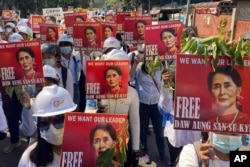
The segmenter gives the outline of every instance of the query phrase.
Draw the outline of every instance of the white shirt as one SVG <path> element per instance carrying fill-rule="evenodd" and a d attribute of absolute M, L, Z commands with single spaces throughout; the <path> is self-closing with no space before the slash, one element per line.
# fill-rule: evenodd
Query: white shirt
<path fill-rule="evenodd" d="M 151 76 L 145 73 L 141 70 L 142 64 L 142 62 L 138 64 L 136 69 L 135 78 L 137 79 L 139 88 L 138 92 L 140 102 L 141 102 L 148 105 L 155 104 L 156 104 L 159 102 L 160 94 L 159 90 L 161 89 L 161 74 L 162 70 L 160 70 L 156 71 L 154 78 L 156 85 L 155 84 Z M 158 89 L 156 88 L 158 87 Z M 157 87 L 156 86 L 157 84 Z"/>
<path fill-rule="evenodd" d="M 76 82 L 77 81 L 79 81 L 80 73 L 82 69 L 81 61 L 80 59 L 80 55 L 72 55 L 74 54 L 71 55 L 69 60 L 65 58 L 62 55 L 61 58 L 61 63 L 64 67 L 68 68 L 71 72 L 74 80 L 73 81 L 74 85 Z M 75 62 L 76 60 L 77 66 L 77 71 L 75 71 Z M 75 61 L 74 60 L 73 56 L 74 58 L 75 56 Z"/>
<path fill-rule="evenodd" d="M 36 147 L 37 143 L 36 141 L 35 143 L 34 143 L 27 148 L 22 155 L 22 156 L 19 162 L 18 167 L 36 167 L 36 163 L 35 165 L 32 161 L 31 163 L 30 156 L 30 154 L 32 150 Z M 59 167 L 60 165 L 60 156 L 58 154 L 54 153 L 53 154 L 54 158 L 52 163 L 47 165 L 46 167 Z"/>
<path fill-rule="evenodd" d="M 73 80 L 73 76 L 70 70 L 66 67 L 67 69 L 67 76 L 66 83 L 66 87 L 65 89 L 69 92 L 73 99 L 74 95 L 74 87 L 73 83 L 74 84 Z M 60 79 L 59 86 L 62 87 L 63 87 L 62 71 L 62 68 L 56 68 L 57 71 Z"/>

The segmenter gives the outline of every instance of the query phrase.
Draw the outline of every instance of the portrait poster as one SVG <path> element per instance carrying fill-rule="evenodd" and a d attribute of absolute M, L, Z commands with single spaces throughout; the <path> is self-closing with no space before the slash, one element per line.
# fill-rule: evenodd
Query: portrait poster
<path fill-rule="evenodd" d="M 29 19 L 30 26 L 33 32 L 36 33 L 40 33 L 40 24 L 46 23 L 45 22 L 44 17 L 41 15 L 31 15 Z"/>
<path fill-rule="evenodd" d="M 73 13 L 64 13 L 64 18 L 66 27 L 66 31 L 68 35 L 73 35 L 73 24 L 76 23 L 81 23 L 87 20 L 87 12 L 77 12 Z"/>
<path fill-rule="evenodd" d="M 2 19 L 5 21 L 18 21 L 18 20 L 20 17 L 20 10 L 2 10 Z"/>
<path fill-rule="evenodd" d="M 112 14 L 105 14 L 104 18 L 105 20 L 105 22 L 112 23 L 116 23 L 116 16 Z"/>
<path fill-rule="evenodd" d="M 57 24 L 48 24 L 42 23 L 41 25 L 40 23 L 40 28 L 41 40 L 43 43 L 46 42 L 50 43 L 54 43 L 56 44 L 59 37 L 59 32 L 58 34 L 59 28 Z"/>
<path fill-rule="evenodd" d="M 127 96 L 128 85 L 129 69 L 129 60 L 87 60 L 86 65 L 86 98 L 89 99 L 109 99 L 126 98 Z"/>
<path fill-rule="evenodd" d="M 102 41 L 102 47 L 104 42 L 108 37 L 116 37 L 117 28 L 117 24 L 113 23 L 104 22 L 102 23 L 101 24 L 102 35 L 101 33 Z"/>
<path fill-rule="evenodd" d="M 181 39 L 181 35 L 183 31 L 183 23 L 182 23 L 178 21 L 173 21 L 175 22 L 164 23 L 166 24 L 152 25 L 146 25 L 145 28 L 145 44 L 146 52 L 145 54 L 146 60 L 151 60 L 153 55 L 160 55 L 162 60 L 172 60 L 176 59 L 176 55 L 181 51 L 180 44 Z M 167 38 L 170 34 L 171 38 Z M 168 51 L 168 48 L 170 48 L 170 51 Z M 171 48 L 173 48 L 173 52 L 172 50 Z M 163 37 L 166 36 L 166 38 Z M 164 39 L 169 39 L 167 40 Z"/>
<path fill-rule="evenodd" d="M 125 21 L 125 17 L 128 16 L 128 17 L 131 16 L 131 12 L 127 11 L 125 12 L 117 12 L 116 15 L 117 31 L 117 33 L 119 33 L 123 34 L 124 32 Z"/>
<path fill-rule="evenodd" d="M 3 87 L 6 86 L 25 85 L 32 84 L 36 84 L 43 83 L 43 72 L 42 61 L 40 41 L 35 41 L 34 39 L 34 41 L 12 42 L 7 43 L 3 43 L 0 45 L 0 49 L 1 57 L 2 61 L 0 61 L 1 75 L 1 84 Z"/>
<path fill-rule="evenodd" d="M 63 11 L 62 8 L 44 8 L 43 11 L 43 16 L 54 16 L 57 20 L 61 20 L 64 19 Z"/>
<path fill-rule="evenodd" d="M 176 61 L 175 105 L 174 124 L 174 128 L 179 129 L 222 132 L 237 133 L 250 133 L 250 110 L 249 112 L 250 105 L 249 101 L 250 97 L 249 91 L 248 91 L 250 83 L 249 77 L 250 69 L 250 57 L 244 58 L 244 68 L 240 68 L 237 64 L 232 68 L 230 59 L 226 56 L 220 56 L 218 59 L 218 64 L 214 71 L 211 64 L 212 56 L 209 57 L 207 65 L 204 60 L 204 56 L 192 55 L 186 55 L 178 54 Z"/>
<path fill-rule="evenodd" d="M 66 113 L 65 120 L 63 140 L 61 158 L 61 163 L 60 167 L 67 167 L 71 166 L 86 167 L 111 166 L 113 166 L 111 161 L 119 163 L 119 157 L 124 157 L 126 154 L 126 140 L 128 140 L 128 120 L 127 115 L 117 114 L 107 114 L 95 113 L 95 114 L 75 112 L 69 112 L 71 113 Z M 102 148 L 100 148 L 100 143 L 102 143 Z M 107 135 L 104 138 L 103 135 Z"/>
<path fill-rule="evenodd" d="M 146 25 L 152 25 L 152 17 L 150 16 L 135 16 L 133 17 L 125 17 L 124 36 L 124 42 L 128 44 L 131 44 L 144 43 L 145 34 L 144 30 Z"/>
<path fill-rule="evenodd" d="M 94 51 L 100 51 L 102 50 L 101 41 L 101 28 L 100 23 L 94 22 L 87 22 L 83 23 L 74 23 L 73 28 L 74 47 L 77 49 L 82 48 L 83 50 Z"/>

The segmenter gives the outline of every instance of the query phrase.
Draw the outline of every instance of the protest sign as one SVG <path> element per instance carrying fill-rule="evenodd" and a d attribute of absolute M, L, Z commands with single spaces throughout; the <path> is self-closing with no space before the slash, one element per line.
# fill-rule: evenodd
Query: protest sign
<path fill-rule="evenodd" d="M 87 22 L 83 23 L 75 23 L 73 26 L 73 31 L 74 45 L 77 49 L 82 48 L 84 49 L 82 50 L 95 51 L 100 51 L 102 50 L 101 41 L 101 28 L 100 23 L 94 22 Z"/>
<path fill-rule="evenodd" d="M 250 99 L 250 95 L 248 91 L 248 87 L 250 84 L 249 76 L 250 70 L 250 61 L 249 57 L 244 58 L 244 69 L 236 65 L 232 67 L 230 58 L 225 56 L 220 56 L 218 59 L 218 65 L 214 71 L 211 64 L 212 56 L 209 57 L 207 65 L 203 56 L 193 55 L 177 55 L 176 64 L 175 110 L 174 119 L 174 128 L 179 129 L 206 131 L 226 132 L 233 133 L 250 133 L 250 111 L 248 111 L 250 104 L 248 101 Z"/>
<path fill-rule="evenodd" d="M 115 15 L 111 14 L 107 14 L 103 17 L 105 18 L 105 22 L 112 23 L 116 23 L 116 19 Z"/>
<path fill-rule="evenodd" d="M 170 22 L 165 24 L 153 25 L 146 25 L 145 28 L 145 46 L 146 50 L 145 55 L 146 60 L 152 60 L 152 59 L 154 55 L 160 55 L 162 60 L 175 60 L 176 58 L 177 52 L 178 54 L 181 50 L 180 45 L 181 35 L 183 31 L 183 25 L 180 21 L 176 21 L 174 22 Z"/>
<path fill-rule="evenodd" d="M 43 83 L 43 75 L 42 60 L 40 42 L 38 41 L 26 41 L 24 42 L 16 42 L 2 43 L 0 46 L 1 57 L 2 61 L 0 61 L 1 75 L 1 82 L 2 86 L 26 85 L 30 84 Z"/>
<path fill-rule="evenodd" d="M 116 37 L 117 28 L 117 24 L 104 22 L 102 24 L 101 22 L 101 27 L 102 33 L 101 38 L 102 36 L 102 45 L 103 47 L 103 42 L 109 37 Z"/>
<path fill-rule="evenodd" d="M 39 15 L 31 15 L 29 19 L 30 26 L 33 32 L 36 33 L 40 33 L 40 24 L 43 24 L 45 21 L 43 16 Z"/>
<path fill-rule="evenodd" d="M 128 83 L 129 67 L 129 60 L 88 60 L 86 63 L 86 98 L 89 99 L 107 99 L 122 98 L 126 98 L 127 96 Z"/>
<path fill-rule="evenodd" d="M 62 20 L 64 17 L 62 8 L 44 8 L 43 11 L 43 16 L 53 16 L 58 20 Z"/>
<path fill-rule="evenodd" d="M 15 22 L 19 21 L 20 17 L 20 10 L 2 10 L 2 19 L 5 21 L 17 21 Z"/>
<path fill-rule="evenodd" d="M 56 43 L 59 37 L 58 32 L 58 25 L 56 24 L 40 24 L 40 28 L 41 40 L 42 42 L 55 43 Z"/>
<path fill-rule="evenodd" d="M 113 166 L 113 162 L 118 162 L 123 164 L 121 160 L 120 156 L 126 157 L 126 141 L 128 138 L 128 126 L 127 115 L 113 114 L 97 114 L 81 113 L 74 112 L 70 113 L 66 113 L 62 148 L 61 159 L 61 167 L 76 166 L 86 166 L 90 167 L 107 165 L 105 166 Z"/>
<path fill-rule="evenodd" d="M 87 12 L 77 12 L 73 13 L 64 13 L 65 24 L 66 26 L 66 31 L 68 35 L 73 35 L 73 24 L 76 23 L 81 23 L 87 20 Z"/>
<path fill-rule="evenodd" d="M 146 25 L 151 25 L 152 23 L 152 17 L 150 16 L 136 16 L 134 17 L 125 17 L 124 36 L 124 42 L 130 44 L 144 43 L 144 39 L 145 35 L 144 33 L 144 29 Z"/>
<path fill-rule="evenodd" d="M 122 33 L 123 34 L 124 33 L 125 19 L 126 16 L 131 16 L 131 12 L 127 12 L 129 11 L 125 12 L 117 12 L 116 15 L 117 31 L 117 33 Z"/>

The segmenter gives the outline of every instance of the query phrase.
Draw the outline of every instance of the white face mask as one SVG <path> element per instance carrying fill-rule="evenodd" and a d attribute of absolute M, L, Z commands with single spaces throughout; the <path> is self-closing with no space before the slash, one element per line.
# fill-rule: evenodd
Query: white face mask
<path fill-rule="evenodd" d="M 12 32 L 12 28 L 6 28 L 6 31 L 7 33 L 11 33 Z"/>
<path fill-rule="evenodd" d="M 221 134 L 211 133 L 211 142 L 215 147 L 218 151 L 223 152 L 221 153 L 229 154 L 230 151 L 234 151 L 238 149 L 241 145 L 242 147 L 242 139 L 241 141 L 242 136 L 238 136 L 226 135 Z"/>
<path fill-rule="evenodd" d="M 40 131 L 41 137 L 42 138 L 48 142 L 49 143 L 53 145 L 57 145 L 58 146 L 62 144 L 63 136 L 63 134 L 64 128 L 58 129 L 56 129 L 51 123 L 50 126 L 48 130 L 46 131 L 47 130 Z"/>
<path fill-rule="evenodd" d="M 56 62 L 55 61 L 54 59 L 43 59 L 43 64 L 45 65 L 49 65 L 53 67 L 54 67 Z"/>
<path fill-rule="evenodd" d="M 70 54 L 71 50 L 71 47 L 69 46 L 63 46 L 65 47 L 60 47 L 60 50 L 62 54 L 66 55 Z"/>

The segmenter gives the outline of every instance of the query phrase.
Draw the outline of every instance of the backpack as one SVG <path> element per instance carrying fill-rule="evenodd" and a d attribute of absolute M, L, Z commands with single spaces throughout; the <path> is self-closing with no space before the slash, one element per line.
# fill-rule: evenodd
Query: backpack
<path fill-rule="evenodd" d="M 200 156 L 199 155 L 198 151 L 201 144 L 201 141 L 196 141 L 192 143 L 195 149 L 196 154 L 198 161 L 199 167 L 203 166 L 202 165 L 202 161 Z M 179 165 L 179 161 L 180 153 L 178 157 L 177 157 L 173 166 L 176 167 L 181 167 Z"/>

